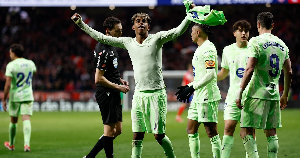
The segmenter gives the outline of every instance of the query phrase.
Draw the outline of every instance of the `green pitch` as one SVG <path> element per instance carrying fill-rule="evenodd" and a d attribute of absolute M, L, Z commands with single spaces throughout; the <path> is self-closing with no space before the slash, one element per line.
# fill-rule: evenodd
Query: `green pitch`
<path fill-rule="evenodd" d="M 59 158 L 80 158 L 87 154 L 96 142 L 103 132 L 103 127 L 100 114 L 99 112 L 35 112 L 32 118 L 32 125 L 31 152 L 27 153 L 23 152 L 23 143 L 22 122 L 20 118 L 18 124 L 15 151 L 9 151 L 3 146 L 4 141 L 8 141 L 8 127 L 10 119 L 7 113 L 0 112 L 0 157 L 7 158 Z M 300 119 L 300 109 L 290 109 L 288 110 L 283 110 L 282 114 L 283 128 L 278 130 L 279 141 L 280 145 L 278 157 L 296 158 L 300 157 L 299 147 L 300 129 L 299 121 Z M 187 120 L 183 123 L 176 123 L 175 118 L 176 112 L 169 112 L 167 116 L 167 134 L 172 142 L 176 156 L 180 158 L 190 157 L 186 127 Z M 130 113 L 124 112 L 123 132 L 114 142 L 114 153 L 116 158 L 129 158 L 131 154 L 131 138 L 132 140 Z M 163 150 L 155 140 L 153 134 L 145 134 L 144 145 L 142 156 L 144 158 L 165 158 Z M 199 129 L 199 133 L 201 144 L 201 157 L 207 158 L 212 157 L 211 149 L 211 145 L 202 124 Z M 243 145 L 239 135 L 239 128 L 236 129 L 235 136 L 235 143 L 232 151 L 231 158 L 239 158 L 244 157 L 245 153 Z M 266 157 L 267 151 L 266 146 L 267 144 L 265 136 L 262 130 L 257 130 L 257 134 L 258 150 L 261 157 Z M 222 140 L 224 126 L 223 119 L 223 113 L 220 111 L 218 129 Z M 96 157 L 105 157 L 104 150 Z M 187 111 L 182 115 L 186 118 Z"/>

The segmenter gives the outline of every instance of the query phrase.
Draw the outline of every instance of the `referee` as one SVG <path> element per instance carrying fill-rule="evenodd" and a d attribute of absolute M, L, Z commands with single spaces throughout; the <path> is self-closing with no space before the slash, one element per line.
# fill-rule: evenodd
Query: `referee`
<path fill-rule="evenodd" d="M 117 69 L 118 65 L 118 54 L 115 48 L 111 46 L 99 43 L 95 46 L 94 55 L 95 59 L 94 61 L 94 65 L 96 69 L 95 78 L 95 82 L 97 85 L 96 95 L 95 96 L 100 109 L 104 126 L 104 133 L 90 152 L 85 158 L 93 158 L 104 148 L 107 158 L 113 158 L 113 141 L 117 136 L 121 134 L 122 128 L 122 109 L 120 93 L 121 92 L 125 93 L 129 91 L 129 86 L 128 82 L 121 79 L 119 70 Z M 122 28 L 121 21 L 114 17 L 108 17 L 103 24 L 104 29 L 107 36 L 120 37 L 122 34 Z"/>

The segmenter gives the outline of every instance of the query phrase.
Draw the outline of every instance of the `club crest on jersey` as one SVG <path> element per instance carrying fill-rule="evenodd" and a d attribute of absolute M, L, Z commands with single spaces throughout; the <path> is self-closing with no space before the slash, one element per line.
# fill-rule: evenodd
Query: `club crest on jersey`
<path fill-rule="evenodd" d="M 103 68 L 107 66 L 105 65 L 104 63 L 102 66 Z"/>
<path fill-rule="evenodd" d="M 215 61 L 207 60 L 205 61 L 206 65 L 206 68 L 214 68 L 215 66 Z"/>
<path fill-rule="evenodd" d="M 113 63 L 113 64 L 116 69 L 118 65 L 117 58 L 114 58 Z"/>
<path fill-rule="evenodd" d="M 102 54 L 102 52 L 99 52 L 99 56 L 103 55 Z"/>

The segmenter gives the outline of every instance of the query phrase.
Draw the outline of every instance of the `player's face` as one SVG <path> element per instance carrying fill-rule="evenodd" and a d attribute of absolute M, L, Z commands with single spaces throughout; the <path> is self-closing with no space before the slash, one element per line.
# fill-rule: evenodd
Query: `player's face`
<path fill-rule="evenodd" d="M 249 37 L 249 30 L 245 30 L 244 28 L 239 27 L 238 30 L 237 29 L 234 33 L 235 38 L 236 36 L 236 41 L 239 42 L 247 42 L 247 41 Z"/>
<path fill-rule="evenodd" d="M 144 17 L 137 17 L 134 22 L 134 25 L 132 27 L 133 31 L 134 29 L 136 33 L 141 35 L 146 34 L 149 30 L 150 27 L 148 23 L 146 18 Z"/>
<path fill-rule="evenodd" d="M 109 31 L 109 34 L 114 37 L 121 37 L 122 35 L 122 26 L 120 22 L 119 24 L 115 24 L 113 29 Z"/>
<path fill-rule="evenodd" d="M 197 43 L 198 37 L 199 37 L 200 29 L 199 27 L 195 26 L 192 27 L 191 37 L 193 42 L 196 43 Z"/>

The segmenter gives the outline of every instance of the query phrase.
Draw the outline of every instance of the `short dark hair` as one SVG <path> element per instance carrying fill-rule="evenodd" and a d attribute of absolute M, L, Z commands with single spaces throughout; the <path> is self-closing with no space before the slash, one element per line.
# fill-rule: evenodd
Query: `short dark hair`
<path fill-rule="evenodd" d="M 268 29 L 268 30 L 272 28 L 273 22 L 273 14 L 269 12 L 263 12 L 259 13 L 257 17 L 257 21 L 261 24 L 262 27 Z"/>
<path fill-rule="evenodd" d="M 202 31 L 208 35 L 212 35 L 213 33 L 210 28 L 210 26 L 205 24 L 201 24 L 195 23 L 194 27 L 195 26 L 199 26 L 197 27 L 201 28 Z"/>
<path fill-rule="evenodd" d="M 18 44 L 12 44 L 10 47 L 11 51 L 14 53 L 16 53 L 14 54 L 18 57 L 23 57 L 24 51 L 24 49 L 22 45 Z"/>
<path fill-rule="evenodd" d="M 248 21 L 244 20 L 240 20 L 236 22 L 235 22 L 232 28 L 233 28 L 233 32 L 234 32 L 239 29 L 239 27 L 243 30 L 247 31 L 246 32 L 250 30 L 251 29 L 251 25 Z"/>
<path fill-rule="evenodd" d="M 140 12 L 142 13 L 137 13 L 133 15 L 131 19 L 133 25 L 134 23 L 134 22 L 137 17 L 141 17 L 146 19 L 148 24 L 152 23 L 151 22 L 151 19 L 149 15 L 146 13 L 144 13 Z"/>
<path fill-rule="evenodd" d="M 111 30 L 113 29 L 115 25 L 121 23 L 121 22 L 118 18 L 111 16 L 113 17 L 110 17 L 106 18 L 103 24 L 104 30 L 108 29 Z"/>

